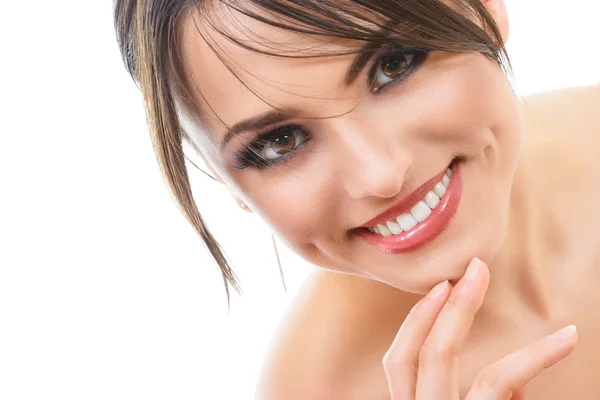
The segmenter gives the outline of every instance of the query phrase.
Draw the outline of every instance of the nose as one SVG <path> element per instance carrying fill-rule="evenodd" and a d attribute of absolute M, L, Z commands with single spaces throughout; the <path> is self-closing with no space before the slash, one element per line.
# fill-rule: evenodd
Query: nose
<path fill-rule="evenodd" d="M 382 131 L 381 127 L 374 128 L 346 121 L 336 138 L 340 145 L 336 146 L 340 151 L 340 163 L 343 169 L 341 180 L 349 196 L 356 199 L 360 198 L 371 197 L 391 198 L 397 195 L 402 189 L 406 174 L 413 162 L 412 156 L 406 147 L 401 145 L 401 137 L 396 133 Z"/>

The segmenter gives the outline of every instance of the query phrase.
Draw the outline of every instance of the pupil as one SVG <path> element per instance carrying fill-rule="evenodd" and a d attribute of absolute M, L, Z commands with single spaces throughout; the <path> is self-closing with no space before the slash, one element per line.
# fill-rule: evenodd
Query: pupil
<path fill-rule="evenodd" d="M 288 134 L 283 134 L 274 140 L 275 147 L 278 154 L 284 154 L 294 149 L 295 141 L 295 136 Z"/>
<path fill-rule="evenodd" d="M 404 59 L 402 55 L 397 55 L 389 58 L 387 61 L 383 72 L 387 75 L 393 77 L 399 75 L 399 72 L 401 72 L 401 69 L 404 63 Z"/>

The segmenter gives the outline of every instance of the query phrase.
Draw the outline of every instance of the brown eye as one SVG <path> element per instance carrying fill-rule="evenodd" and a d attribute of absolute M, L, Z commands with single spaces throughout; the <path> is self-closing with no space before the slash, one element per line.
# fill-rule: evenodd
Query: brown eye
<path fill-rule="evenodd" d="M 265 145 L 263 149 L 265 159 L 271 161 L 276 160 L 295 150 L 296 148 L 306 140 L 307 135 L 301 128 L 296 126 L 290 129 L 274 132 L 269 138 L 265 140 Z"/>
<path fill-rule="evenodd" d="M 409 54 L 397 52 L 383 58 L 375 76 L 375 86 L 379 88 L 385 85 L 403 75 L 411 65 L 415 54 Z"/>
<path fill-rule="evenodd" d="M 370 90 L 375 93 L 387 86 L 391 86 L 406 80 L 411 75 L 421 66 L 428 57 L 431 50 L 427 49 L 401 49 L 403 50 L 392 51 L 381 55 L 375 62 L 369 74 L 369 78 Z"/>
<path fill-rule="evenodd" d="M 261 169 L 270 168 L 275 166 L 280 162 L 292 158 L 312 137 L 311 133 L 301 125 L 292 124 L 294 125 L 287 125 L 276 128 L 266 133 L 261 134 L 250 143 L 244 146 L 244 149 L 234 156 L 232 168 L 240 170 L 250 167 Z"/>
<path fill-rule="evenodd" d="M 404 70 L 409 66 L 413 56 L 415 55 L 409 54 L 397 53 L 387 57 L 383 60 L 382 69 L 382 73 L 387 77 L 394 79 L 401 75 Z"/>

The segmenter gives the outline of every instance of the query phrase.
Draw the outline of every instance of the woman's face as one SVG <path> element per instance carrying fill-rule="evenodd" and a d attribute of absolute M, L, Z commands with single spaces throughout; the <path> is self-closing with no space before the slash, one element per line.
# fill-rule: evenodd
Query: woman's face
<path fill-rule="evenodd" d="M 521 144 L 523 125 L 518 101 L 499 66 L 479 53 L 454 54 L 436 51 L 425 54 L 389 54 L 389 60 L 369 76 L 378 54 L 371 59 L 350 83 L 347 77 L 355 55 L 307 59 L 274 57 L 243 49 L 212 31 L 210 43 L 218 48 L 240 80 L 224 65 L 198 33 L 210 34 L 210 28 L 196 26 L 190 17 L 184 23 L 184 39 L 189 80 L 207 137 L 196 137 L 208 161 L 230 190 L 266 221 L 286 244 L 308 261 L 320 267 L 379 280 L 403 290 L 424 294 L 439 281 L 460 279 L 470 258 L 477 256 L 487 261 L 494 257 L 504 237 L 511 186 Z M 367 231 L 367 227 L 378 226 L 369 222 L 400 203 L 425 183 L 434 184 L 457 156 L 459 172 L 452 174 L 449 206 L 436 208 L 422 223 L 412 228 L 405 217 L 406 232 L 392 237 Z M 301 55 L 318 45 L 318 52 L 358 49 L 362 43 L 302 36 L 265 25 L 239 15 L 240 23 L 230 16 L 220 20 L 228 31 L 262 46 Z M 436 199 L 423 195 L 381 217 L 388 221 L 411 210 L 422 199 L 434 204 Z M 416 235 L 410 231 L 434 220 L 432 227 Z M 291 112 L 281 117 L 272 106 Z M 243 160 L 239 154 L 256 154 Z M 262 143 L 251 145 L 261 135 Z"/>

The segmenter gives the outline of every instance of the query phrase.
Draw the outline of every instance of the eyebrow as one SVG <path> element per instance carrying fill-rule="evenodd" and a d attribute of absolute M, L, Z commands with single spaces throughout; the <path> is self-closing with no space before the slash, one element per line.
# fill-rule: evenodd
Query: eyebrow
<path fill-rule="evenodd" d="M 233 125 L 227 132 L 221 142 L 221 152 L 230 140 L 244 132 L 261 130 L 269 126 L 292 118 L 297 115 L 299 110 L 288 108 L 289 109 L 272 110 L 248 119 L 243 120 Z M 345 76 L 345 84 L 349 86 L 353 83 L 377 50 L 384 46 L 379 43 L 369 42 L 360 49 L 358 54 L 353 60 Z"/>
<path fill-rule="evenodd" d="M 263 129 L 271 125 L 290 119 L 298 114 L 298 110 L 292 109 L 282 109 L 280 110 L 272 110 L 251 118 L 239 122 L 232 126 L 226 134 L 221 143 L 221 151 L 225 147 L 230 140 L 244 132 L 249 131 L 255 131 Z"/>
<path fill-rule="evenodd" d="M 385 46 L 379 43 L 369 42 L 363 47 L 353 61 L 347 72 L 345 81 L 346 85 L 352 84 L 376 51 Z"/>

